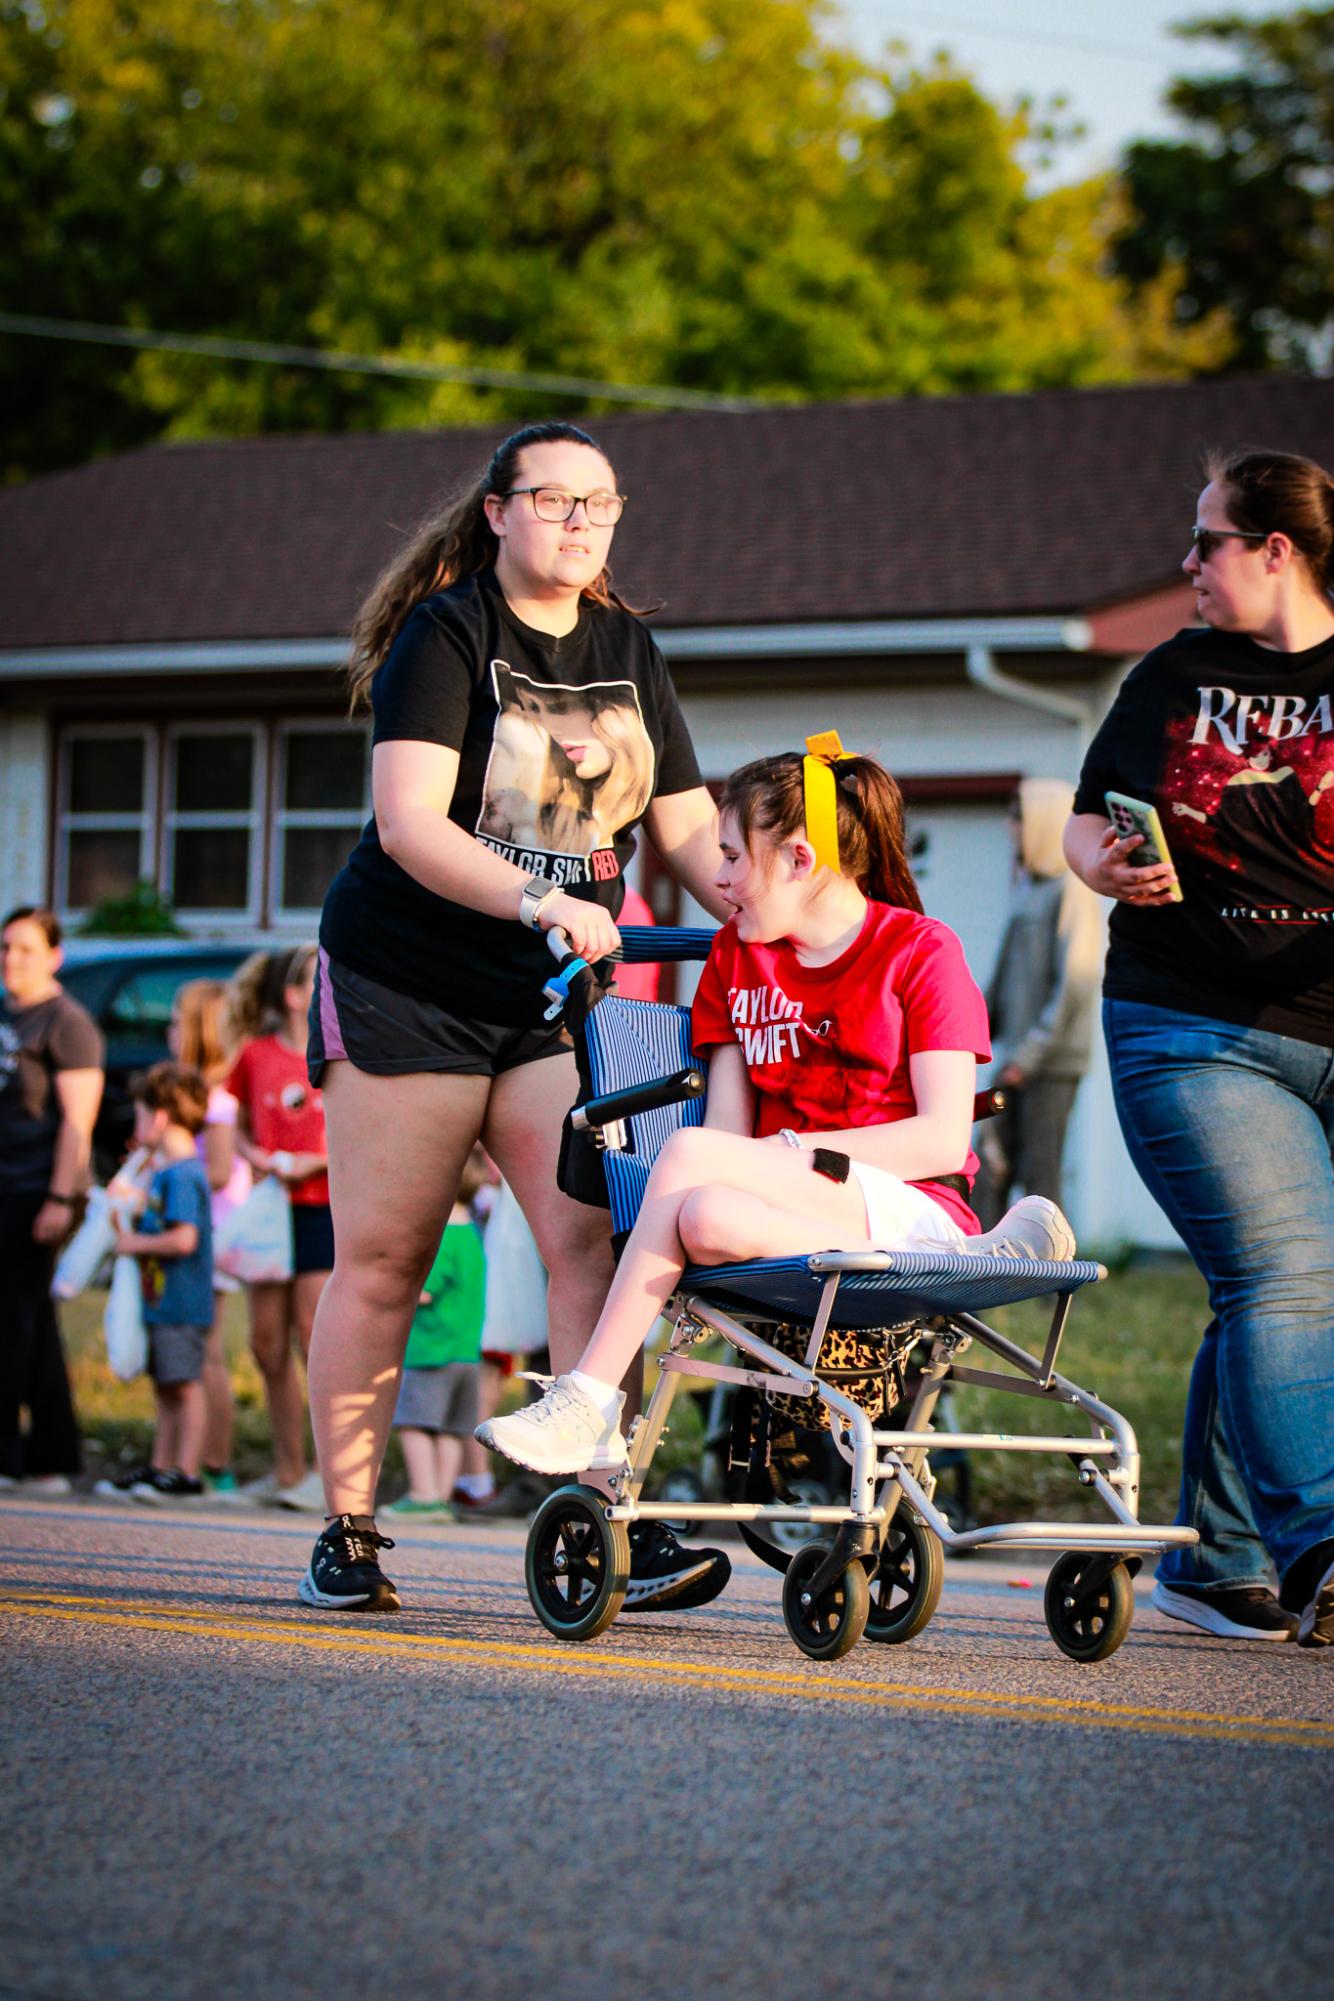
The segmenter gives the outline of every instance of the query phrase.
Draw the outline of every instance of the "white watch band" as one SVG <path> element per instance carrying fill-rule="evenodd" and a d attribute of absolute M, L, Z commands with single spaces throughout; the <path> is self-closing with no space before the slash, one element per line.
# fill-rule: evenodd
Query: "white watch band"
<path fill-rule="evenodd" d="M 781 1128 L 778 1136 L 790 1147 L 804 1151 L 803 1142 L 792 1128 Z"/>
<path fill-rule="evenodd" d="M 559 886 L 540 876 L 533 876 L 525 884 L 521 892 L 519 908 L 519 920 L 530 930 L 537 930 L 540 911 L 551 898 L 560 893 Z"/>

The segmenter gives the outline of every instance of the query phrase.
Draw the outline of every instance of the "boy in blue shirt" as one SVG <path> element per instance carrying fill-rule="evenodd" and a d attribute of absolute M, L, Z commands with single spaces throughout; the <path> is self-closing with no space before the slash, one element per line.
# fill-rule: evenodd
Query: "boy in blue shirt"
<path fill-rule="evenodd" d="M 204 1494 L 200 1471 L 206 1422 L 202 1377 L 205 1345 L 214 1314 L 210 1188 L 194 1142 L 205 1123 L 208 1099 L 207 1083 L 197 1069 L 162 1061 L 134 1082 L 135 1144 L 153 1148 L 153 1173 L 136 1230 L 118 1232 L 116 1252 L 139 1259 L 157 1417 L 151 1464 L 130 1487 L 134 1498 L 159 1505 Z"/>

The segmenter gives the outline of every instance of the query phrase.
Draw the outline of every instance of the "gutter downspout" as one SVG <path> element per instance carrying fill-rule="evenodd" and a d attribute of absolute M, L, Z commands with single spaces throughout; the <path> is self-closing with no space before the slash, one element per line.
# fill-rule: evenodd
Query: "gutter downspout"
<path fill-rule="evenodd" d="M 965 652 L 966 673 L 970 682 L 1002 699 L 1018 703 L 1073 723 L 1078 728 L 1081 751 L 1093 736 L 1094 722 L 1092 705 L 1074 697 L 1039 687 L 1002 671 L 996 666 L 992 647 L 974 643 Z M 1090 635 L 1084 621 L 1071 621 L 1069 631 L 1071 650 L 1081 651 L 1087 648 Z"/>

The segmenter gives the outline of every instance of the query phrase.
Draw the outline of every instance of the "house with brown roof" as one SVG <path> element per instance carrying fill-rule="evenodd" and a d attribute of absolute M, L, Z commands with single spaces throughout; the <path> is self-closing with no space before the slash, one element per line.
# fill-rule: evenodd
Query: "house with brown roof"
<path fill-rule="evenodd" d="M 1269 377 L 1034 394 L 605 417 L 590 421 L 630 498 L 613 550 L 618 588 L 652 615 L 708 776 L 823 728 L 883 757 L 906 790 L 927 906 L 960 931 L 975 969 L 985 979 L 1003 923 L 1009 866 L 1004 807 L 1019 775 L 1076 776 L 1083 746 L 1131 662 L 1193 615 L 1182 573 L 1204 448 L 1258 442 L 1334 461 L 1334 381 Z M 48 898 L 72 918 L 144 877 L 156 883 L 192 931 L 296 937 L 312 931 L 325 886 L 354 839 L 369 802 L 367 729 L 347 720 L 338 671 L 356 604 L 405 531 L 489 457 L 497 431 L 263 438 L 154 447 L 0 492 L 0 898 Z M 1164 1226 L 1126 1168 L 1103 1084 L 1086 1089 L 1073 1147 L 1075 1222 L 1087 1235 L 1161 1241 Z M 686 915 L 647 856 L 643 882 L 661 918 Z"/>

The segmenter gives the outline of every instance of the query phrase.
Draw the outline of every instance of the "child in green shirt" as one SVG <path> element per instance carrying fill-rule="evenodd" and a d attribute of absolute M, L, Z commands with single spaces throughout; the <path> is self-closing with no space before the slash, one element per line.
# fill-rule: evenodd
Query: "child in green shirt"
<path fill-rule="evenodd" d="M 485 1176 L 470 1162 L 414 1316 L 406 1353 L 403 1377 L 394 1419 L 409 1477 L 409 1494 L 384 1512 L 396 1519 L 438 1523 L 457 1519 L 450 1498 L 462 1462 L 463 1444 L 479 1421 L 478 1393 L 485 1294 L 485 1261 L 482 1239 L 466 1205 Z"/>

